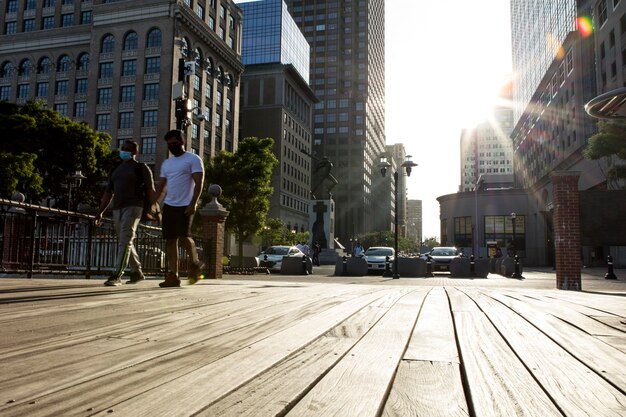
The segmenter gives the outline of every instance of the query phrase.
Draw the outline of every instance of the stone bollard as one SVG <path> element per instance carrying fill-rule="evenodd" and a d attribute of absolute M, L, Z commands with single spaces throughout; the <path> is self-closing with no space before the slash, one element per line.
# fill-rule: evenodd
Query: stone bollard
<path fill-rule="evenodd" d="M 617 277 L 614 273 L 613 258 L 610 254 L 607 257 L 607 264 L 608 270 L 606 274 L 605 275 L 605 279 L 617 279 Z"/>
<path fill-rule="evenodd" d="M 432 259 L 430 255 L 431 254 L 427 255 L 427 271 L 425 277 L 434 277 L 432 265 Z"/>
<path fill-rule="evenodd" d="M 476 277 L 475 264 L 475 259 L 473 253 L 470 257 L 470 276 L 472 277 Z"/>
<path fill-rule="evenodd" d="M 512 275 L 511 274 L 511 278 L 522 279 L 523 279 L 523 277 L 520 271 L 520 265 L 519 256 L 516 254 L 515 253 L 514 260 L 514 271 Z"/>
<path fill-rule="evenodd" d="M 386 256 L 385 261 L 385 270 L 383 274 L 383 277 L 391 277 L 392 275 L 390 265 L 390 257 L 388 256 Z"/>
<path fill-rule="evenodd" d="M 347 276 L 348 275 L 347 266 L 347 257 L 344 255 L 342 259 L 342 274 L 343 276 Z"/>
<path fill-rule="evenodd" d="M 302 258 L 302 275 L 308 275 L 307 263 L 307 259 L 306 255 L 303 255 Z"/>

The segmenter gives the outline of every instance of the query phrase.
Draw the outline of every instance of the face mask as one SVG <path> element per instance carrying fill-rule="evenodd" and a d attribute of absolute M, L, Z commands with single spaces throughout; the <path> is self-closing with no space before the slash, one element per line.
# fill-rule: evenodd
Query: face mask
<path fill-rule="evenodd" d="M 132 159 L 132 153 L 129 151 L 120 151 L 120 157 L 123 161 L 127 161 L 131 159 Z"/>
<path fill-rule="evenodd" d="M 182 151 L 182 144 L 180 143 L 170 143 L 169 145 L 168 143 L 168 148 L 172 154 L 176 155 L 181 153 Z"/>

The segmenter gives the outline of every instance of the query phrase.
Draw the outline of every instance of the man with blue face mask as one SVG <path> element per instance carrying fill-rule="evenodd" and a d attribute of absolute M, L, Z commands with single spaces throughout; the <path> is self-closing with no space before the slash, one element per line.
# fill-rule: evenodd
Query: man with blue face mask
<path fill-rule="evenodd" d="M 151 200 L 156 198 L 152 172 L 146 164 L 138 163 L 135 158 L 138 152 L 138 143 L 131 140 L 126 140 L 121 148 L 120 153 L 121 164 L 111 172 L 101 202 L 100 207 L 95 217 L 96 226 L 100 223 L 103 214 L 113 200 L 112 210 L 116 233 L 118 238 L 118 246 L 114 271 L 104 285 L 109 286 L 117 286 L 122 285 L 121 279 L 127 265 L 130 265 L 130 280 L 126 283 L 136 283 L 145 279 L 141 269 L 141 264 L 137 252 L 133 243 L 136 235 L 136 231 L 142 215 L 144 203 L 143 194 L 147 194 Z"/>

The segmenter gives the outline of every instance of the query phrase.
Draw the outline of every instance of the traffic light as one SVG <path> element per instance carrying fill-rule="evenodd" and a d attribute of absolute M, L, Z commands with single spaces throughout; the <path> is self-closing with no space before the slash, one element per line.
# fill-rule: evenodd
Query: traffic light
<path fill-rule="evenodd" d="M 187 99 L 175 99 L 175 108 L 176 128 L 180 130 L 184 129 L 187 125 L 189 121 L 191 109 L 192 109 L 191 105 L 191 101 Z"/>

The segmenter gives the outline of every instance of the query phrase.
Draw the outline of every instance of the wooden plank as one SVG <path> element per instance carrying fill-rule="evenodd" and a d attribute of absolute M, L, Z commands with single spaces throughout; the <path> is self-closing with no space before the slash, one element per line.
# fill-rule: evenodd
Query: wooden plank
<path fill-rule="evenodd" d="M 613 346 L 609 342 L 605 337 L 594 337 L 583 330 L 553 316 L 543 310 L 542 306 L 527 303 L 492 291 L 484 293 L 516 312 L 571 355 L 593 370 L 600 376 L 626 392 L 626 354 Z M 481 298 L 481 303 L 487 308 L 494 310 L 497 315 L 501 310 L 496 303 Z M 553 299 L 553 303 L 559 303 Z"/>
<path fill-rule="evenodd" d="M 454 321 L 465 379 L 468 385 L 468 402 L 473 415 L 484 417 L 528 416 L 563 416 L 557 408 L 510 348 L 480 310 L 473 312 L 455 310 L 455 303 L 464 296 L 457 291 L 447 289 L 457 293 L 450 297 L 452 304 Z M 469 304 L 467 300 L 463 304 Z"/>
<path fill-rule="evenodd" d="M 478 302 L 518 357 L 523 361 L 525 368 L 530 370 L 536 380 L 563 412 L 566 415 L 610 416 L 626 415 L 626 396 L 577 359 L 515 312 L 490 298 L 476 294 L 474 299 Z M 518 392 L 526 386 L 515 386 Z"/>
<path fill-rule="evenodd" d="M 383 411 L 383 416 L 433 416 L 470 416 L 463 388 L 453 323 L 447 296 L 443 288 L 437 288 L 430 291 L 424 302 L 408 346 L 397 372 L 393 385 Z"/>
<path fill-rule="evenodd" d="M 403 360 L 396 375 L 393 388 L 387 401 L 382 416 L 387 417 L 395 416 L 402 417 L 409 416 L 432 417 L 457 417 L 470 415 L 462 388 L 460 371 L 458 364 L 448 362 L 410 361 Z"/>
<path fill-rule="evenodd" d="M 126 393 L 108 400 L 108 406 L 96 408 L 100 411 L 93 415 L 109 415 L 109 410 L 122 415 L 136 416 L 147 415 L 174 416 L 194 414 L 230 392 L 308 344 L 381 296 L 375 293 L 352 299 L 297 321 L 291 320 L 290 326 L 270 335 L 264 334 L 256 338 L 256 343 L 239 343 L 235 340 L 223 340 L 231 345 L 235 344 L 238 348 L 229 354 L 209 363 L 202 363 L 193 370 L 177 377 L 170 377 L 168 383 L 163 381 L 142 391 L 140 396 L 137 392 Z M 172 403 L 178 404 L 175 410 L 171 408 Z M 216 340 L 215 345 L 221 345 L 220 340 Z M 206 346 L 209 353 L 212 347 Z"/>
<path fill-rule="evenodd" d="M 432 289 L 425 300 L 421 310 L 407 350 L 402 359 L 409 360 L 436 361 L 444 362 L 459 363 L 459 358 L 455 340 L 454 329 L 450 308 L 447 296 L 445 292 L 442 288 Z"/>
<path fill-rule="evenodd" d="M 300 417 L 307 416 L 375 416 L 381 408 L 399 362 L 406 347 L 418 313 L 426 293 L 418 290 L 409 294 L 393 306 L 389 311 L 322 380 L 313 387 L 294 407 L 287 415 Z"/>
<path fill-rule="evenodd" d="M 332 297 L 322 297 L 303 303 L 299 295 L 293 302 L 289 303 L 270 297 L 266 297 L 270 302 L 262 308 L 241 305 L 232 307 L 243 311 L 237 314 L 227 310 L 228 319 L 220 318 L 210 318 L 203 324 L 198 321 L 181 322 L 174 317 L 170 318 L 170 338 L 142 346 L 132 346 L 121 351 L 112 351 L 105 355 L 80 357 L 62 366 L 56 366 L 57 359 L 52 358 L 51 366 L 58 374 L 56 383 L 51 386 L 47 380 L 28 375 L 13 378 L 0 382 L 2 395 L 10 395 L 25 404 L 35 399 L 40 404 L 45 402 L 41 397 L 51 394 L 46 400 L 53 404 L 71 405 L 77 401 L 89 401 L 89 396 L 101 395 L 94 403 L 108 402 L 111 397 L 115 398 L 120 379 L 124 378 L 137 385 L 128 390 L 129 394 L 140 392 L 152 386 L 157 386 L 185 373 L 202 366 L 206 361 L 211 362 L 243 347 L 232 343 L 214 341 L 221 349 L 216 349 L 213 356 L 205 354 L 195 346 L 210 345 L 207 341 L 232 336 L 252 338 L 249 344 L 268 335 L 263 332 L 274 333 L 291 324 L 298 311 L 308 310 L 313 314 L 321 308 L 326 310 L 339 303 Z M 71 388 L 81 384 L 88 384 L 93 381 L 98 381 L 86 392 L 87 396 L 76 396 L 71 393 Z M 187 363 L 189 368 L 178 362 L 186 362 L 180 359 L 189 354 L 192 347 L 194 360 Z M 23 415 L 29 415 L 33 408 L 32 404 L 28 409 Z M 138 375 L 133 367 L 138 367 L 143 371 Z M 359 293 L 363 291 L 353 287 L 352 291 Z M 245 346 L 245 338 L 238 342 Z M 58 351 L 58 356 L 62 357 L 63 351 Z M 40 367 L 48 365 L 43 362 Z M 207 326 L 204 330 L 199 326 Z M 17 410 L 15 415 L 21 415 Z"/>
<path fill-rule="evenodd" d="M 387 312 L 388 308 L 381 308 L 381 301 L 376 301 L 350 317 L 304 348 L 296 352 L 265 372 L 197 414 L 199 416 L 209 416 L 213 417 L 226 416 L 251 417 L 280 415 L 286 412 L 314 384 L 345 355 L 348 350 Z M 396 299 L 405 293 L 390 292 L 382 304 L 388 304 L 394 295 Z"/>

